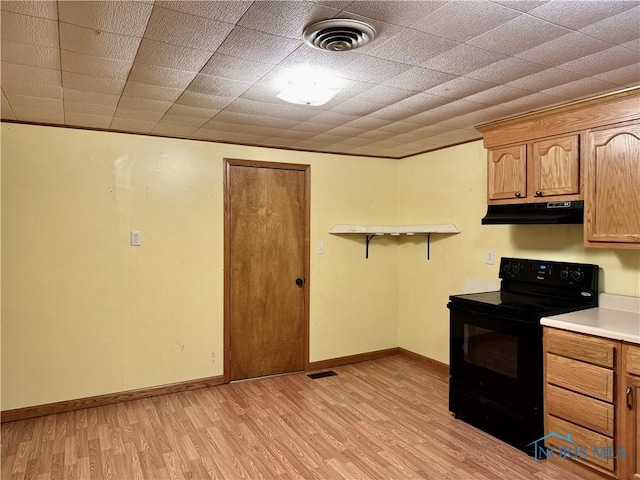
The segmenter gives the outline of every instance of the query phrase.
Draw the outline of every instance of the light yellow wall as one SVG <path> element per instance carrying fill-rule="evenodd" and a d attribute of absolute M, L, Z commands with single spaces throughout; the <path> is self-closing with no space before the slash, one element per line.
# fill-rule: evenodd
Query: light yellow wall
<path fill-rule="evenodd" d="M 223 157 L 311 164 L 311 260 L 310 361 L 397 347 L 397 249 L 393 243 L 382 251 L 373 246 L 370 260 L 364 260 L 364 238 L 337 237 L 326 233 L 336 223 L 392 223 L 397 215 L 397 161 L 306 153 L 110 133 L 2 123 L 2 410 L 189 380 L 222 374 L 223 312 Z M 129 247 L 129 230 L 142 230 L 143 247 Z M 314 255 L 316 241 L 325 241 L 325 256 Z"/>
<path fill-rule="evenodd" d="M 601 290 L 609 293 L 640 296 L 640 252 L 632 250 L 614 250 L 588 249 L 582 246 L 582 225 L 523 225 L 519 226 L 481 225 L 479 220 L 486 214 L 486 152 L 479 141 L 401 160 L 399 174 L 399 223 L 455 223 L 463 233 L 450 236 L 436 236 L 432 237 L 431 260 L 426 261 L 424 239 L 402 239 L 399 249 L 399 346 L 448 364 L 449 316 L 446 306 L 449 295 L 463 292 L 467 281 L 492 282 L 498 278 L 499 259 L 504 256 L 600 264 Z M 495 249 L 496 265 L 485 265 L 486 249 Z"/>

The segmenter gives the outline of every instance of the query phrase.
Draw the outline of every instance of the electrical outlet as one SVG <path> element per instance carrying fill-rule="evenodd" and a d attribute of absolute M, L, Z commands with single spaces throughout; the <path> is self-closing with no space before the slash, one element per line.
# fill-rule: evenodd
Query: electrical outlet
<path fill-rule="evenodd" d="M 494 265 L 495 263 L 495 251 L 491 249 L 490 250 L 486 250 L 486 258 L 485 260 L 487 265 Z"/>
<path fill-rule="evenodd" d="M 142 244 L 142 235 L 140 231 L 131 231 L 130 234 L 130 238 L 131 246 L 141 246 Z"/>

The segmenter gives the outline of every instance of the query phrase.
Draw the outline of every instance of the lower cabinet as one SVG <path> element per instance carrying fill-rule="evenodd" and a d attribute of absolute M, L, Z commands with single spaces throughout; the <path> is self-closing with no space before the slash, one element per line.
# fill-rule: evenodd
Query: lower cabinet
<path fill-rule="evenodd" d="M 576 464 L 583 474 L 598 477 L 631 480 L 640 480 L 640 357 L 640 346 L 593 336 L 544 327 L 545 382 L 544 387 L 545 411 L 545 447 L 555 458 L 563 456 Z"/>

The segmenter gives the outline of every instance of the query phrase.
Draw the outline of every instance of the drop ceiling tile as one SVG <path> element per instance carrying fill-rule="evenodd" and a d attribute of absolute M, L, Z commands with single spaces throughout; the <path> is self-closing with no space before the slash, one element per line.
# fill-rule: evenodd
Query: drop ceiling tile
<path fill-rule="evenodd" d="M 460 44 L 456 42 L 417 31 L 406 29 L 378 46 L 373 47 L 368 51 L 367 55 L 406 64 L 415 65 L 420 65 L 432 58 L 455 47 Z"/>
<path fill-rule="evenodd" d="M 221 110 L 235 99 L 237 97 L 230 97 L 209 95 L 201 93 L 186 90 L 175 103 L 182 105 L 193 106 L 208 109 Z"/>
<path fill-rule="evenodd" d="M 220 54 L 215 53 L 208 61 L 202 69 L 201 73 L 217 77 L 247 82 L 255 82 L 259 80 L 273 68 L 272 64 L 249 61 Z"/>
<path fill-rule="evenodd" d="M 417 92 L 422 92 L 455 78 L 455 75 L 418 67 L 413 67 L 401 73 L 390 78 L 384 82 L 384 85 L 395 88 Z"/>
<path fill-rule="evenodd" d="M 325 111 L 316 115 L 312 118 L 312 123 L 323 123 L 331 125 L 335 128 L 335 125 L 340 125 L 348 123 L 354 120 L 359 117 L 352 115 L 348 115 L 329 111 Z"/>
<path fill-rule="evenodd" d="M 166 117 L 173 116 L 190 119 L 194 121 L 204 120 L 205 121 L 215 116 L 220 111 L 215 109 L 210 109 L 179 104 L 175 103 L 166 111 Z"/>
<path fill-rule="evenodd" d="M 6 98 L 4 93 L 2 93 L 2 96 L 0 110 L 2 119 L 8 119 L 15 120 L 16 118 L 14 113 L 7 99 Z"/>
<path fill-rule="evenodd" d="M 472 112 L 474 117 L 477 118 L 477 124 L 489 122 L 513 116 L 512 110 L 504 107 L 504 104 L 499 106 L 494 106 L 486 108 Z"/>
<path fill-rule="evenodd" d="M 290 106 L 285 104 L 272 104 L 257 102 L 240 98 L 228 105 L 224 110 L 226 112 L 233 112 L 251 115 L 279 116 L 292 120 L 305 121 L 315 115 L 315 111 L 310 109 L 299 107 Z"/>
<path fill-rule="evenodd" d="M 545 4 L 549 0 L 490 0 L 494 3 L 516 10 L 523 12 L 527 12 L 541 5 Z"/>
<path fill-rule="evenodd" d="M 274 128 L 266 127 L 254 127 L 251 129 L 251 133 L 262 136 L 267 137 L 275 137 L 285 135 L 291 135 L 291 138 L 301 138 L 297 135 L 314 135 L 307 132 L 298 132 L 290 130 L 286 130 Z"/>
<path fill-rule="evenodd" d="M 425 93 L 431 94 L 443 97 L 454 98 L 463 98 L 485 90 L 487 90 L 496 86 L 496 84 L 465 77 L 459 77 L 443 83 L 426 90 Z"/>
<path fill-rule="evenodd" d="M 589 95 L 598 94 L 613 90 L 620 87 L 618 85 L 612 84 L 593 78 L 584 78 L 573 82 L 548 89 L 542 90 L 541 93 L 560 98 L 564 102 L 574 99 L 578 99 L 589 96 Z"/>
<path fill-rule="evenodd" d="M 7 93 L 11 93 L 36 97 L 55 98 L 62 99 L 62 88 L 57 85 L 50 85 L 28 82 L 12 80 L 4 80 L 2 83 L 2 90 Z"/>
<path fill-rule="evenodd" d="M 122 108 L 119 106 L 116 111 L 114 115 L 114 122 L 118 119 L 126 119 L 146 122 L 147 123 L 157 123 L 163 116 L 165 112 L 152 111 L 148 111 L 133 109 Z"/>
<path fill-rule="evenodd" d="M 152 122 L 133 119 L 125 118 L 113 118 L 110 128 L 116 130 L 128 132 L 146 133 L 150 133 L 157 123 L 157 122 L 150 121 Z"/>
<path fill-rule="evenodd" d="M 297 121 L 284 118 L 242 114 L 240 113 L 222 111 L 212 119 L 218 122 L 226 122 L 238 124 L 244 126 L 243 130 L 246 130 L 247 126 L 258 126 L 287 129 L 293 127 L 298 123 Z"/>
<path fill-rule="evenodd" d="M 183 71 L 199 72 L 207 62 L 211 56 L 213 52 L 179 46 L 150 40 L 145 38 L 140 44 L 136 57 L 135 62 Z"/>
<path fill-rule="evenodd" d="M 464 100 L 490 105 L 495 105 L 500 104 L 517 99 L 530 94 L 530 92 L 525 90 L 515 88 L 507 86 L 500 85 L 467 97 Z"/>
<path fill-rule="evenodd" d="M 143 98 L 174 103 L 179 98 L 183 91 L 182 89 L 179 89 L 139 83 L 128 81 L 122 94 L 123 96 Z"/>
<path fill-rule="evenodd" d="M 144 34 L 145 38 L 190 48 L 200 49 L 213 52 L 219 47 L 232 29 L 233 25 L 162 8 L 154 7 L 146 30 Z"/>
<path fill-rule="evenodd" d="M 569 2 L 562 0 L 552 0 L 542 5 L 529 11 L 530 15 L 573 30 L 577 30 L 627 10 L 637 5 L 637 1 L 607 1 L 603 2 L 593 1 L 579 1 L 573 0 Z"/>
<path fill-rule="evenodd" d="M 165 1 L 155 0 L 154 5 L 164 8 L 180 12 L 191 15 L 224 22 L 232 24 L 236 23 L 243 15 L 251 5 L 251 1 L 232 0 L 228 1 Z"/>
<path fill-rule="evenodd" d="M 341 77 L 362 82 L 368 82 L 377 84 L 381 84 L 393 77 L 398 75 L 410 69 L 410 65 L 395 62 L 379 58 L 363 56 L 345 66 L 341 73 Z"/>
<path fill-rule="evenodd" d="M 302 122 L 292 128 L 293 131 L 297 131 L 311 133 L 316 134 L 329 131 L 333 128 L 331 124 L 324 123 L 310 122 Z"/>
<path fill-rule="evenodd" d="M 306 25 L 314 22 L 331 18 L 337 15 L 340 10 L 308 2 L 264 1 L 254 2 L 238 22 L 239 26 L 263 32 L 296 39 L 300 39 Z"/>
<path fill-rule="evenodd" d="M 536 92 L 574 81 L 583 77 L 575 73 L 557 68 L 549 68 L 540 72 L 517 79 L 506 84 L 512 87 Z"/>
<path fill-rule="evenodd" d="M 252 128 L 252 130 L 259 134 L 267 136 L 273 135 L 287 140 L 294 143 L 311 138 L 317 134 L 313 132 L 309 132 L 293 130 L 280 131 L 275 129 L 264 129 L 274 131 L 274 133 L 265 133 Z"/>
<path fill-rule="evenodd" d="M 520 53 L 516 57 L 531 62 L 551 66 L 556 66 L 612 47 L 610 44 L 584 34 L 577 32 L 573 32 Z"/>
<path fill-rule="evenodd" d="M 165 123 L 173 125 L 180 125 L 186 127 L 194 127 L 194 131 L 202 126 L 207 122 L 208 118 L 198 117 L 188 117 L 181 115 L 171 115 L 168 110 L 164 117 L 162 117 L 162 123 Z"/>
<path fill-rule="evenodd" d="M 83 54 L 66 50 L 61 50 L 60 55 L 63 71 L 99 77 L 119 79 L 125 81 L 132 66 L 131 62 Z"/>
<path fill-rule="evenodd" d="M 116 106 L 112 106 L 93 104 L 81 103 L 64 100 L 64 106 L 65 114 L 74 113 L 106 117 L 113 117 L 116 110 Z"/>
<path fill-rule="evenodd" d="M 35 66 L 52 69 L 60 69 L 60 54 L 58 48 L 49 47 L 38 45 L 14 42 L 7 40 L 3 40 L 1 44 L 1 55 L 2 61 L 7 62 Z"/>
<path fill-rule="evenodd" d="M 398 125 L 409 118 L 413 116 L 416 112 L 416 110 L 410 110 L 403 108 L 395 106 L 388 106 L 380 109 L 369 115 L 374 118 L 379 118 L 390 122 L 394 125 Z"/>
<path fill-rule="evenodd" d="M 519 53 L 563 36 L 570 32 L 567 28 L 560 27 L 527 15 L 521 15 L 514 19 L 495 29 L 489 31 L 466 42 L 472 45 L 483 49 L 495 51 L 502 54 L 513 55 Z"/>
<path fill-rule="evenodd" d="M 503 102 L 500 106 L 506 108 L 519 112 L 526 112 L 540 109 L 548 107 L 556 103 L 558 98 L 539 93 L 527 95 L 507 102 Z"/>
<path fill-rule="evenodd" d="M 102 129 L 109 129 L 113 118 L 112 116 L 102 116 L 80 113 L 65 111 L 65 124 L 86 127 Z"/>
<path fill-rule="evenodd" d="M 1 39 L 16 42 L 46 46 L 55 48 L 59 46 L 58 31 L 58 22 L 50 19 L 34 17 L 3 11 L 1 18 Z"/>
<path fill-rule="evenodd" d="M 171 124 L 172 123 L 159 122 L 153 129 L 151 132 L 153 134 L 164 135 L 174 137 L 188 137 L 194 133 L 199 127 Z"/>
<path fill-rule="evenodd" d="M 423 111 L 432 109 L 452 102 L 452 99 L 448 97 L 440 96 L 428 93 L 418 93 L 410 97 L 395 103 L 394 107 L 405 109 L 413 114 L 419 113 Z"/>
<path fill-rule="evenodd" d="M 334 52 L 318 50 L 308 46 L 306 44 L 302 44 L 279 63 L 282 65 L 290 67 L 310 67 L 325 70 L 327 73 L 336 75 L 342 67 L 354 61 L 362 56 L 360 49 L 354 51 Z"/>
<path fill-rule="evenodd" d="M 464 42 L 489 30 L 498 27 L 502 28 L 505 23 L 517 17 L 520 13 L 505 7 L 483 0 L 477 0 L 472 2 L 460 1 L 450 2 L 433 13 L 413 24 L 412 28 L 437 36 L 454 40 Z"/>
<path fill-rule="evenodd" d="M 369 117 L 361 117 L 344 124 L 345 126 L 364 129 L 364 130 L 371 131 L 386 125 L 386 121 Z"/>
<path fill-rule="evenodd" d="M 640 38 L 640 31 L 638 19 L 640 18 L 640 5 L 636 7 L 602 20 L 598 22 L 580 29 L 580 32 L 613 44 L 620 44 L 636 40 Z M 636 21 L 628 21 L 628 19 L 636 19 Z"/>
<path fill-rule="evenodd" d="M 151 112 L 165 112 L 172 106 L 172 102 L 157 101 L 145 98 L 139 98 L 126 96 L 122 96 L 118 104 L 118 109 L 141 110 Z"/>
<path fill-rule="evenodd" d="M 482 49 L 465 44 L 461 44 L 447 51 L 442 54 L 432 58 L 421 65 L 424 68 L 447 73 L 459 75 L 463 75 L 478 69 L 489 66 L 497 62 L 506 58 L 506 56 L 492 51 Z"/>
<path fill-rule="evenodd" d="M 1 72 L 2 84 L 6 81 L 13 81 L 32 82 L 36 78 L 40 84 L 59 86 L 61 85 L 61 73 L 59 70 L 49 69 L 39 67 L 16 64 L 2 61 L 1 68 Z"/>
<path fill-rule="evenodd" d="M 125 80 L 92 76 L 73 73 L 71 72 L 62 72 L 63 88 L 68 88 L 115 95 L 119 95 L 122 91 L 125 84 Z"/>
<path fill-rule="evenodd" d="M 18 120 L 22 121 L 39 123 L 60 124 L 64 124 L 64 113 L 62 109 L 54 110 L 25 107 L 16 107 L 12 106 L 13 111 Z"/>
<path fill-rule="evenodd" d="M 143 64 L 139 64 L 135 63 L 132 68 L 129 77 L 129 81 L 134 82 L 184 90 L 195 78 L 196 73 L 170 69 Z"/>
<path fill-rule="evenodd" d="M 360 102 L 368 102 L 381 105 L 391 105 L 414 95 L 415 91 L 394 88 L 382 85 L 378 85 L 356 96 L 353 100 Z"/>
<path fill-rule="evenodd" d="M 281 37 L 236 26 L 218 49 L 217 53 L 252 61 L 276 64 L 285 58 L 301 45 L 302 40 L 297 40 Z"/>
<path fill-rule="evenodd" d="M 3 12 L 11 12 L 24 15 L 49 19 L 54 20 L 58 20 L 58 9 L 57 2 L 49 1 L 28 1 L 24 0 L 14 1 L 3 0 L 0 4 Z"/>
<path fill-rule="evenodd" d="M 130 1 L 126 2 L 116 1 L 101 2 L 95 1 L 62 1 L 57 3 L 60 21 L 66 23 L 98 31 L 138 37 L 143 36 L 152 8 L 152 3 Z"/>
<path fill-rule="evenodd" d="M 571 71 L 586 76 L 593 76 L 630 65 L 635 65 L 640 67 L 640 53 L 630 51 L 630 50 L 618 46 L 586 56 L 558 66 L 559 69 Z"/>
<path fill-rule="evenodd" d="M 637 39 L 630 41 L 620 45 L 623 47 L 632 50 L 636 52 L 640 52 L 640 39 Z"/>
<path fill-rule="evenodd" d="M 24 108 L 48 110 L 62 110 L 63 103 L 61 99 L 54 98 L 34 97 L 31 96 L 14 94 L 5 92 L 5 94 L 14 111 L 17 113 L 19 109 Z"/>
<path fill-rule="evenodd" d="M 408 27 L 414 25 L 417 19 L 421 19 L 432 13 L 447 3 L 447 1 L 354 1 L 344 3 L 350 3 L 346 8 L 349 12 L 373 19 L 389 23 Z"/>
<path fill-rule="evenodd" d="M 240 98 L 257 102 L 261 102 L 282 105 L 283 100 L 276 97 L 276 96 L 282 89 L 273 85 L 256 83 L 243 92 Z"/>
<path fill-rule="evenodd" d="M 383 107 L 383 105 L 367 102 L 361 102 L 354 100 L 348 100 L 331 109 L 331 111 L 336 113 L 349 115 L 356 116 L 364 116 L 369 114 Z"/>
<path fill-rule="evenodd" d="M 635 65 L 631 65 L 607 72 L 595 76 L 594 78 L 613 84 L 625 86 L 635 86 L 640 84 L 640 66 L 636 64 Z"/>
<path fill-rule="evenodd" d="M 97 32 L 93 30 L 77 26 L 64 23 L 60 23 L 60 45 L 62 49 L 96 56 L 121 60 L 130 62 L 134 60 L 141 38 L 120 35 L 106 32 Z"/>
<path fill-rule="evenodd" d="M 367 131 L 358 136 L 362 138 L 370 143 L 376 141 L 385 140 L 394 136 L 395 132 L 387 130 L 373 130 Z M 372 119 L 375 120 L 377 119 Z"/>
<path fill-rule="evenodd" d="M 208 75 L 198 74 L 187 89 L 194 92 L 203 93 L 210 95 L 236 97 L 240 95 L 248 89 L 251 85 L 251 83 L 224 79 Z"/>
<path fill-rule="evenodd" d="M 200 128 L 221 132 L 225 132 L 228 134 L 244 131 L 247 129 L 240 123 L 234 123 L 226 121 L 219 121 L 214 119 L 210 119 Z M 261 128 L 255 126 L 252 128 Z"/>
<path fill-rule="evenodd" d="M 190 138 L 194 139 L 212 141 L 219 141 L 226 142 L 230 141 L 231 135 L 229 132 L 210 129 L 204 128 L 200 128 L 193 133 Z"/>
<path fill-rule="evenodd" d="M 525 76 L 540 72 L 546 69 L 546 66 L 513 57 L 510 57 L 483 68 L 467 73 L 466 77 L 472 78 L 483 81 L 499 84 L 504 84 Z"/>
<path fill-rule="evenodd" d="M 113 107 L 117 106 L 120 96 L 116 95 L 74 89 L 65 87 L 64 90 L 64 100 L 74 102 L 100 105 L 113 106 Z"/>

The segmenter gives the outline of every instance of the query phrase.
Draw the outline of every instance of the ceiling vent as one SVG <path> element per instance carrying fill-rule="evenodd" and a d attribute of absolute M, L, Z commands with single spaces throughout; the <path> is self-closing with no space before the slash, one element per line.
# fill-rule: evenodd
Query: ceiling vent
<path fill-rule="evenodd" d="M 306 27 L 303 33 L 304 41 L 309 45 L 317 49 L 329 51 L 348 51 L 361 47 L 374 39 L 376 33 L 373 27 L 361 21 L 350 19 L 331 19 L 314 23 Z"/>

